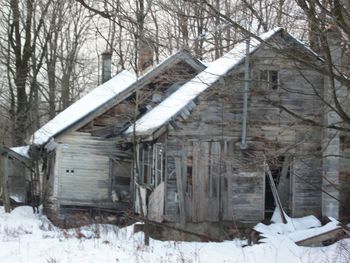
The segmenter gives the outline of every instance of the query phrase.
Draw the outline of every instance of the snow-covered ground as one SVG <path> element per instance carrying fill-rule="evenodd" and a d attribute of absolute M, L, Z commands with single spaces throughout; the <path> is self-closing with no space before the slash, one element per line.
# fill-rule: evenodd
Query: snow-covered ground
<path fill-rule="evenodd" d="M 122 229 L 109 225 L 94 225 L 77 229 L 63 230 L 53 227 L 44 215 L 33 214 L 32 208 L 27 206 L 14 209 L 10 214 L 4 213 L 4 208 L 0 207 L 0 263 L 14 262 L 35 263 L 98 262 L 109 262 L 113 263 L 126 262 L 204 262 L 234 262 L 255 263 L 322 262 L 350 262 L 350 240 L 344 240 L 328 247 L 315 248 L 299 247 L 292 240 L 290 226 L 283 226 L 283 224 L 275 224 L 270 226 L 256 225 L 260 230 L 266 233 L 265 243 L 249 247 L 242 247 L 247 241 L 236 240 L 219 243 L 179 242 L 166 242 L 151 240 L 151 244 L 148 248 L 143 245 L 143 237 L 142 233 L 133 234 L 132 227 Z M 304 220 L 296 220 L 292 222 L 300 234 L 304 227 L 311 224 L 318 226 L 317 219 L 309 217 Z"/>

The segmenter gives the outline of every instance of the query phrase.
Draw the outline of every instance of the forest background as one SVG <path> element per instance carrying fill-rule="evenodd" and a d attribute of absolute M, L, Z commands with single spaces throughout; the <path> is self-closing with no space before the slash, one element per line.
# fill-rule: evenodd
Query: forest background
<path fill-rule="evenodd" d="M 185 49 L 198 59 L 209 62 L 221 56 L 231 49 L 233 45 L 249 36 L 256 36 L 276 27 L 283 27 L 324 57 L 328 69 L 327 73 L 333 81 L 338 80 L 344 87 L 350 87 L 347 76 L 348 68 L 333 65 L 329 55 L 330 51 L 326 36 L 326 30 L 331 26 L 339 30 L 344 53 L 343 60 L 348 57 L 348 47 L 350 36 L 350 3 L 344 0 L 165 0 L 64 0 L 0 0 L 0 110 L 0 144 L 13 146 L 24 145 L 26 137 L 101 82 L 100 69 L 101 52 L 112 52 L 113 75 L 125 68 L 139 75 L 144 67 L 142 60 L 143 54 L 152 53 L 154 65 L 180 48 Z M 350 124 L 350 116 L 339 106 L 338 113 L 346 123 Z"/>

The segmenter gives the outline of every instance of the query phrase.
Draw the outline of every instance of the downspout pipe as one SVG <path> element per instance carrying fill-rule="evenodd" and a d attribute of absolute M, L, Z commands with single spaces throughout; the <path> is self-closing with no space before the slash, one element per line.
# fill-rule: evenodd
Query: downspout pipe
<path fill-rule="evenodd" d="M 242 123 L 242 132 L 240 148 L 242 149 L 246 149 L 247 147 L 247 132 L 248 112 L 248 101 L 250 77 L 250 43 L 249 39 L 247 40 L 246 41 L 246 52 L 244 70 L 244 77 L 243 98 L 243 102 Z"/>

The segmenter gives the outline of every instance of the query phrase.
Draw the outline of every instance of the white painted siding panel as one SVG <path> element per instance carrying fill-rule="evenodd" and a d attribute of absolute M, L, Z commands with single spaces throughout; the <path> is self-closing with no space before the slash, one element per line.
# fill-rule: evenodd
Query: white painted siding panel
<path fill-rule="evenodd" d="M 86 133 L 74 132 L 59 139 L 60 157 L 58 171 L 59 175 L 58 186 L 58 194 L 60 199 L 85 202 L 96 202 L 109 201 L 110 199 L 109 193 L 110 173 L 109 158 L 116 150 L 115 144 L 111 141 L 107 141 L 101 138 L 93 137 Z"/>

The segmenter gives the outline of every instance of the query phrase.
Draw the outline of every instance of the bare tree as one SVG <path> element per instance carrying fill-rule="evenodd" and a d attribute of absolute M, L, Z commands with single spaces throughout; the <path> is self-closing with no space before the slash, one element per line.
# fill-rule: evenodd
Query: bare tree
<path fill-rule="evenodd" d="M 44 56 L 46 52 L 48 42 L 51 36 L 50 32 L 43 35 L 43 26 L 49 10 L 52 4 L 52 0 L 44 1 L 34 1 L 30 0 L 26 1 L 8 0 L 4 0 L 3 4 L 5 8 L 3 12 L 7 15 L 2 17 L 3 23 L 5 26 L 2 30 L 6 31 L 2 33 L 7 36 L 1 43 L 4 57 L 3 60 L 6 64 L 6 71 L 8 76 L 9 102 L 8 101 L 10 118 L 13 120 L 14 142 L 17 146 L 24 143 L 24 140 L 31 125 L 31 121 L 28 112 L 33 111 L 33 105 L 37 99 L 37 90 L 38 86 L 36 80 L 43 63 Z"/>

